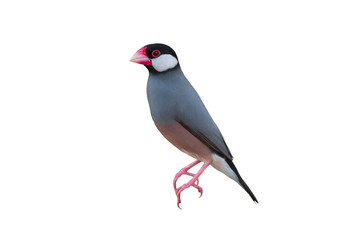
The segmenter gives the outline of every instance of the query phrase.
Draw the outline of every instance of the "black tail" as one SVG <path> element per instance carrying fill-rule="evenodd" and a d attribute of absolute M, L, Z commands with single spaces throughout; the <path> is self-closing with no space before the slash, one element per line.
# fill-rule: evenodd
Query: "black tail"
<path fill-rule="evenodd" d="M 241 177 L 232 160 L 226 159 L 226 161 L 237 176 L 239 181 L 240 186 L 247 192 L 255 203 L 258 203 L 258 201 L 255 196 L 250 189 L 243 179 Z"/>

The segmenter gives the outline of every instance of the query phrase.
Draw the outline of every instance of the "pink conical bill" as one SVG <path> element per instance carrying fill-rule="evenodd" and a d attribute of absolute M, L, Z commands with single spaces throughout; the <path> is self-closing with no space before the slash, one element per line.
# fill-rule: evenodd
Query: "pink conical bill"
<path fill-rule="evenodd" d="M 151 65 L 151 61 L 148 56 L 147 58 L 146 51 L 146 46 L 140 49 L 131 57 L 130 61 L 136 63 L 146 65 Z"/>

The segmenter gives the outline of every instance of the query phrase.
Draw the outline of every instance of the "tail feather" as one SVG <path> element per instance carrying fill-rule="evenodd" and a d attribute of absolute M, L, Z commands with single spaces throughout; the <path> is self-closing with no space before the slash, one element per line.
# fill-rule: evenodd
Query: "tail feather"
<path fill-rule="evenodd" d="M 232 170 L 233 170 L 237 177 L 239 181 L 238 182 L 243 189 L 247 192 L 255 203 L 258 203 L 258 201 L 255 196 L 252 192 L 251 190 L 242 178 L 239 173 L 232 160 L 230 160 L 226 159 L 226 161 L 229 165 Z"/>
<path fill-rule="evenodd" d="M 243 179 L 241 177 L 232 160 L 220 155 L 215 153 L 213 156 L 212 166 L 219 171 L 223 173 L 238 183 L 250 196 L 255 203 L 259 203 L 255 196 L 250 189 Z"/>

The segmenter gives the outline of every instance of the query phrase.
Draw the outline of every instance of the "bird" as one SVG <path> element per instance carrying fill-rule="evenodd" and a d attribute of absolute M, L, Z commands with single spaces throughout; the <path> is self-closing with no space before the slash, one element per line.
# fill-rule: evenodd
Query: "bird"
<path fill-rule="evenodd" d="M 258 201 L 253 193 L 240 175 L 233 161 L 233 157 L 219 129 L 215 123 L 197 92 L 185 76 L 180 66 L 177 55 L 172 48 L 164 44 L 158 43 L 153 43 L 145 46 L 141 48 L 131 57 L 130 61 L 136 63 L 144 65 L 147 69 L 149 73 L 147 84 L 147 96 L 152 118 L 157 128 L 166 139 L 177 148 L 195 159 L 194 161 L 180 170 L 175 176 L 173 181 L 173 185 L 177 199 L 177 207 L 181 209 L 180 205 L 181 201 L 181 193 L 186 189 L 190 187 L 196 188 L 202 197 L 203 189 L 199 185 L 199 177 L 205 170 L 210 165 L 236 182 L 247 192 L 256 204 Z M 183 175 L 187 175 L 191 177 L 190 181 L 177 188 L 177 180 Z M 196 174 L 192 173 L 188 171 L 199 163 L 203 164 Z"/>

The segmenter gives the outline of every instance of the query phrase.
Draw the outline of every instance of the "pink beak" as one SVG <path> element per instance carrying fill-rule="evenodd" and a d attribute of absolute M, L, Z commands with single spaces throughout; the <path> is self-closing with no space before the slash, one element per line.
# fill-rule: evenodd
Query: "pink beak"
<path fill-rule="evenodd" d="M 146 52 L 146 47 L 144 47 L 140 49 L 131 57 L 130 61 L 136 63 L 146 65 L 151 65 L 151 60 L 147 57 Z"/>

